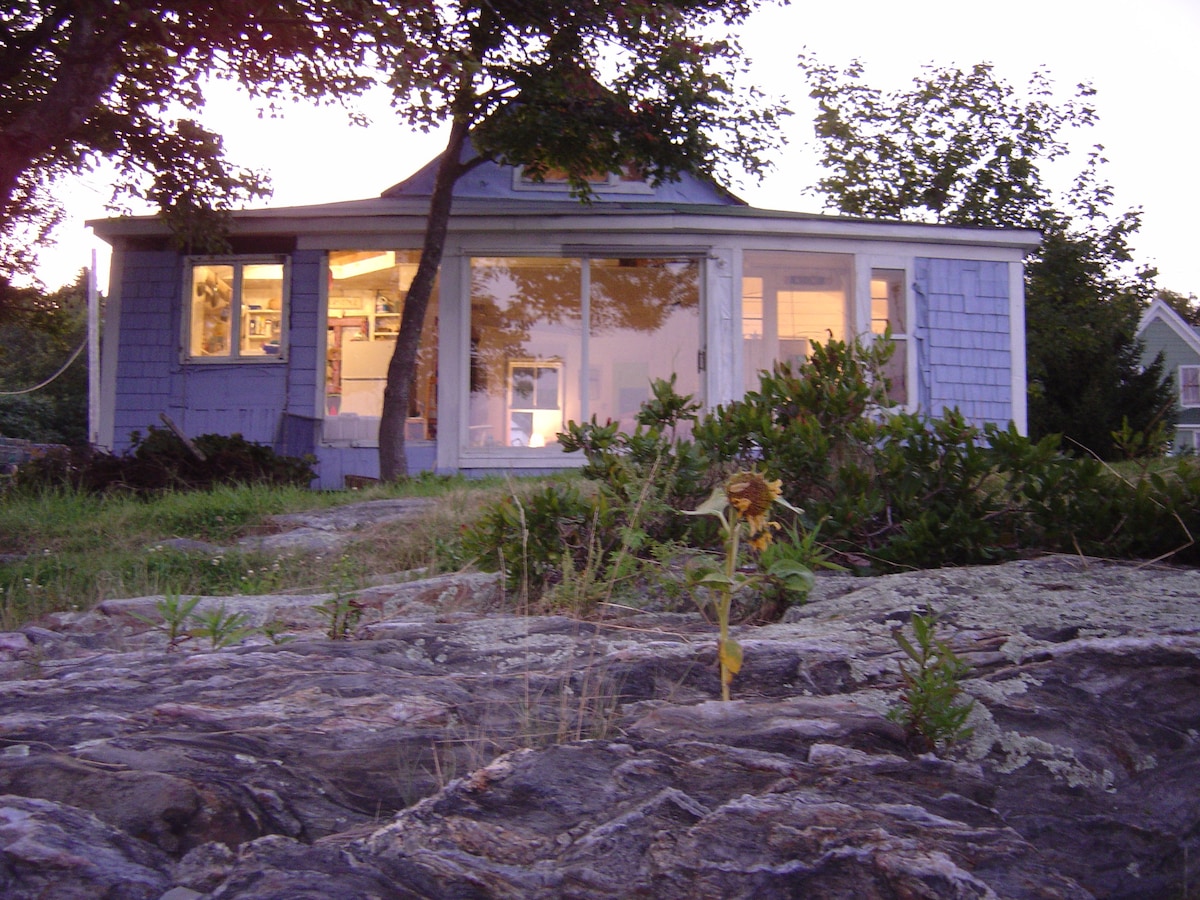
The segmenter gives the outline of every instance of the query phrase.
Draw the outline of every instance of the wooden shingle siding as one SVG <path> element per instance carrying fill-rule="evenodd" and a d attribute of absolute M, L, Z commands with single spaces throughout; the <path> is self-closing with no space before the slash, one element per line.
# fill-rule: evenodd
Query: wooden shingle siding
<path fill-rule="evenodd" d="M 1007 264 L 996 262 L 939 259 L 917 259 L 916 266 L 917 339 L 919 356 L 928 369 L 919 380 L 919 403 L 922 411 L 939 416 L 945 409 L 958 408 L 972 424 L 1005 423 L 1013 418 L 1012 371 Z"/>
<path fill-rule="evenodd" d="M 114 448 L 118 453 L 128 449 L 130 431 L 146 434 L 151 426 L 161 427 L 160 414 L 170 409 L 178 378 L 179 306 L 182 265 L 179 255 L 173 252 L 143 252 L 128 252 L 122 279 L 122 324 L 117 351 L 117 403 L 114 413 L 116 442 Z"/>

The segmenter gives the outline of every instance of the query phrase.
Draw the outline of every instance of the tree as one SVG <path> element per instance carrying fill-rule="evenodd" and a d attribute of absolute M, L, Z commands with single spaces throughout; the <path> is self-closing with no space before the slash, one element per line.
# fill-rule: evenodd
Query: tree
<path fill-rule="evenodd" d="M 118 174 L 113 197 L 149 200 L 167 216 L 183 245 L 207 250 L 222 235 L 220 214 L 268 190 L 264 175 L 231 165 L 223 156 L 221 139 L 190 118 L 204 106 L 203 84 L 209 76 L 235 80 L 269 107 L 288 97 L 315 99 L 352 94 L 374 83 L 368 68 L 378 44 L 399 45 L 432 14 L 379 0 L 246 0 L 216 4 L 194 0 L 42 0 L 0 7 L 0 243 L 0 277 L 30 273 L 36 250 L 62 216 L 52 188 L 61 176 L 91 170 L 101 158 L 112 161 Z"/>
<path fill-rule="evenodd" d="M 560 171 L 582 201 L 589 197 L 588 176 L 637 170 L 652 182 L 672 180 L 687 172 L 708 176 L 738 164 L 756 175 L 763 170 L 762 156 L 781 110 L 753 91 L 736 93 L 731 82 L 743 64 L 736 44 L 702 37 L 705 28 L 715 24 L 732 25 L 744 19 L 759 0 L 674 0 L 670 2 L 587 0 L 569 3 L 530 3 L 519 0 L 454 0 L 437 6 L 438 25 L 395 49 L 390 68 L 396 107 L 410 123 L 423 129 L 449 124 L 447 143 L 439 161 L 419 266 L 406 297 L 396 347 L 388 369 L 379 436 L 380 472 L 385 481 L 406 475 L 404 426 L 422 326 L 444 248 L 455 181 L 485 161 L 521 166 L 535 179 Z"/>
<path fill-rule="evenodd" d="M 15 301 L 0 319 L 0 435 L 39 442 L 83 445 L 87 443 L 87 411 L 88 389 L 87 354 L 81 351 L 86 338 L 87 290 L 86 272 L 81 272 L 75 283 L 47 295 L 33 287 L 11 290 Z"/>
<path fill-rule="evenodd" d="M 1100 176 L 1103 147 L 1093 147 L 1068 190 L 1059 193 L 1049 187 L 1046 169 L 1069 162 L 1071 148 L 1063 133 L 1095 123 L 1092 87 L 1080 84 L 1066 101 L 1056 101 L 1050 77 L 1040 69 L 1031 76 L 1024 97 L 983 62 L 970 69 L 930 68 L 910 88 L 886 94 L 862 83 L 863 66 L 857 61 L 840 71 L 807 56 L 800 60 L 819 110 L 814 124 L 827 174 L 816 186 L 834 208 L 848 214 L 976 226 L 1010 226 L 1041 230 L 1044 242 L 1026 265 L 1027 339 L 1030 432 L 1035 438 L 1059 432 L 1072 444 L 1108 458 L 1116 452 L 1111 435 L 1127 421 L 1137 431 L 1155 425 L 1171 408 L 1170 383 L 1159 363 L 1143 369 L 1135 336 L 1138 315 L 1153 296 L 1155 271 L 1133 267 L 1132 239 L 1140 227 L 1140 209 L 1113 217 L 1110 213 L 1112 189 Z"/>
<path fill-rule="evenodd" d="M 1181 293 L 1160 287 L 1156 296 L 1172 307 L 1188 324 L 1194 327 L 1200 326 L 1200 301 L 1195 294 L 1185 295 Z"/>

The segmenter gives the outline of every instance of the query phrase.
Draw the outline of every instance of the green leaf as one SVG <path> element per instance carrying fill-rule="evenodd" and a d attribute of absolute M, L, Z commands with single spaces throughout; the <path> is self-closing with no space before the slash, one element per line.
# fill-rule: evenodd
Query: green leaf
<path fill-rule="evenodd" d="M 815 582 L 814 576 L 809 568 L 794 560 L 782 559 L 773 563 L 768 569 L 767 574 L 771 577 L 782 581 L 787 590 L 804 593 L 811 591 Z"/>
<path fill-rule="evenodd" d="M 725 522 L 725 513 L 728 507 L 728 502 L 723 487 L 718 485 L 702 504 L 694 510 L 680 510 L 684 515 L 713 515 Z"/>

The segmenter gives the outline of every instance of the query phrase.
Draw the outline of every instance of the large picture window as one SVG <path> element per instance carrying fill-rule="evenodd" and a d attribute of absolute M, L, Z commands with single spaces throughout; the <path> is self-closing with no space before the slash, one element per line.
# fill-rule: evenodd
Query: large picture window
<path fill-rule="evenodd" d="M 826 343 L 832 339 L 845 340 L 848 330 L 850 287 L 853 270 L 853 257 L 849 255 L 800 252 L 749 251 L 744 254 L 742 292 L 743 380 L 745 391 L 757 390 L 760 385 L 759 372 L 772 370 L 776 363 L 787 363 L 795 369 L 806 359 L 814 342 Z"/>
<path fill-rule="evenodd" d="M 568 421 L 613 420 L 629 431 L 654 379 L 676 377 L 676 391 L 700 397 L 701 388 L 697 362 L 700 338 L 698 261 L 685 258 L 589 258 L 479 257 L 471 259 L 471 341 L 469 419 L 465 441 L 468 448 L 552 447 Z"/>
<path fill-rule="evenodd" d="M 324 439 L 331 443 L 376 444 L 389 365 L 396 345 L 404 303 L 419 262 L 419 251 L 364 251 L 344 250 L 330 252 L 326 347 Z M 410 390 L 406 435 L 408 441 L 435 440 L 438 424 L 437 393 L 437 352 L 438 292 L 435 288 L 425 315 L 416 368 Z"/>
<path fill-rule="evenodd" d="M 221 258 L 189 260 L 187 279 L 187 302 L 185 353 L 188 359 L 211 361 L 259 361 L 282 360 L 286 347 L 287 266 L 282 258 Z"/>

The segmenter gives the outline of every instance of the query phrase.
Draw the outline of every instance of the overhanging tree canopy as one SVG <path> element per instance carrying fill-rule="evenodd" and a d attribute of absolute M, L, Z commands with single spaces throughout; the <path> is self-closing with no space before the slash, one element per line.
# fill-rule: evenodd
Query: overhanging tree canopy
<path fill-rule="evenodd" d="M 388 370 L 379 435 L 381 477 L 389 480 L 406 474 L 404 423 L 423 322 L 445 243 L 455 181 L 485 160 L 523 166 L 534 178 L 561 172 L 581 199 L 588 199 L 588 177 L 635 169 L 652 182 L 676 179 L 684 171 L 710 177 L 735 165 L 757 175 L 764 167 L 763 152 L 774 138 L 776 118 L 784 112 L 754 91 L 737 92 L 732 84 L 744 65 L 739 49 L 731 40 L 705 38 L 707 30 L 740 23 L 757 4 L 755 0 L 678 0 L 669 3 L 585 0 L 569 3 L 531 3 L 520 0 L 461 0 L 437 5 L 437 27 L 394 49 L 390 81 L 398 111 L 419 129 L 450 125 L 433 190 L 421 260 L 406 297 L 396 348 Z"/>
<path fill-rule="evenodd" d="M 219 232 L 212 217 L 268 190 L 265 175 L 231 165 L 223 156 L 221 138 L 198 123 L 197 116 L 204 104 L 203 83 L 210 76 L 233 79 L 267 104 L 289 96 L 308 99 L 353 94 L 374 83 L 368 66 L 378 46 L 398 45 L 431 18 L 425 4 L 409 6 L 377 0 L 249 0 L 217 4 L 195 0 L 43 0 L 0 8 L 0 254 L 0 278 L 31 271 L 35 250 L 62 216 L 53 192 L 57 178 L 91 169 L 100 158 L 112 161 L 118 173 L 113 198 L 134 197 L 151 202 L 168 216 L 183 242 L 199 246 Z"/>

